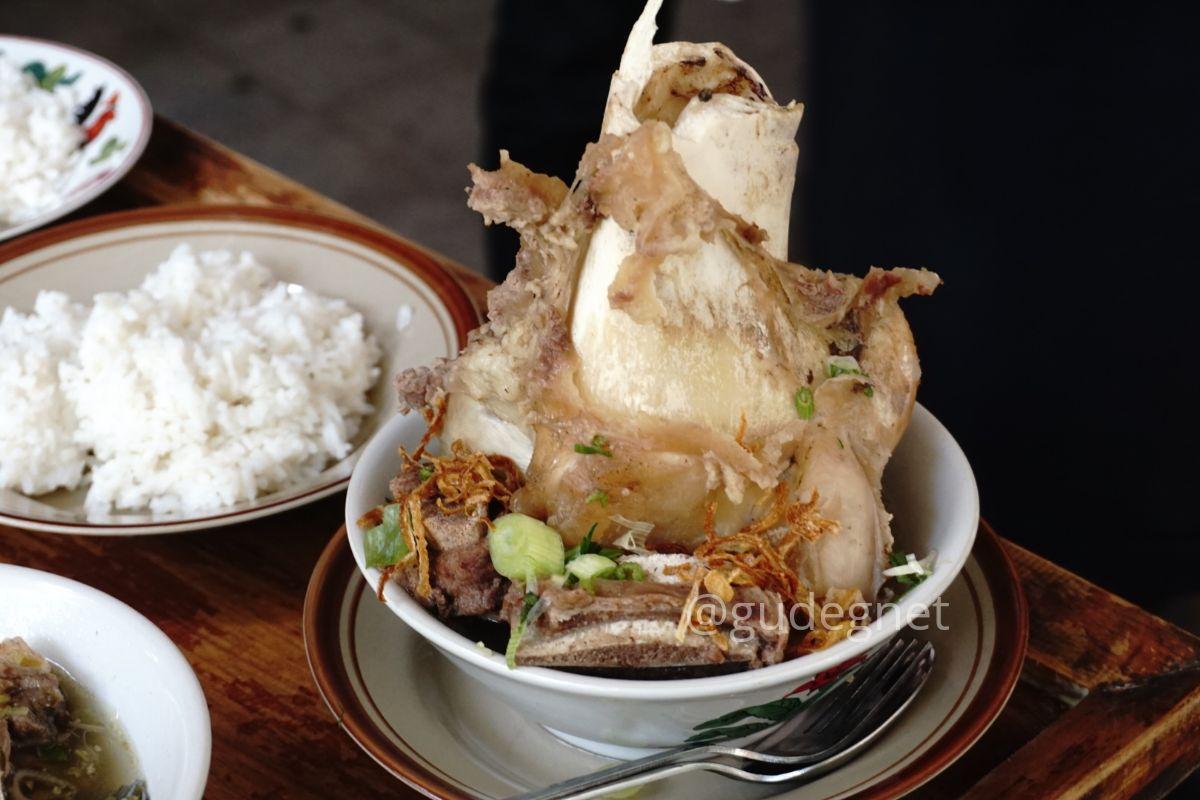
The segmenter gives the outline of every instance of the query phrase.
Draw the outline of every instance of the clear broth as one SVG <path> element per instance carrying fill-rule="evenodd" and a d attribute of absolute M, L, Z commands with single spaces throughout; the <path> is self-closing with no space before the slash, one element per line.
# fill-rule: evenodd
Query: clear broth
<path fill-rule="evenodd" d="M 71 716 L 71 725 L 57 744 L 39 747 L 14 747 L 12 754 L 13 772 L 6 788 L 13 800 L 148 800 L 135 755 L 114 715 L 102 706 L 91 693 L 64 670 L 54 664 Z"/>

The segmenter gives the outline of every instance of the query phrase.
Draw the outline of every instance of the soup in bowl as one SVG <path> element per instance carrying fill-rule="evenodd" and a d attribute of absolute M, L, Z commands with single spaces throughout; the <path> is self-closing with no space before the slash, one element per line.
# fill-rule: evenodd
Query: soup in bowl
<path fill-rule="evenodd" d="M 894 578 L 890 601 L 871 604 L 871 613 L 845 637 L 823 648 L 751 669 L 745 663 L 722 675 L 720 669 L 659 671 L 650 670 L 592 671 L 515 664 L 502 649 L 503 638 L 491 639 L 500 623 L 453 616 L 443 618 L 368 560 L 368 533 L 376 527 L 360 525 L 387 495 L 389 482 L 404 468 L 400 447 L 411 454 L 427 431 L 425 421 L 417 414 L 397 415 L 368 444 L 351 480 L 345 509 L 349 541 L 360 570 L 392 611 L 446 656 L 448 662 L 502 698 L 520 715 L 579 745 L 602 752 L 613 752 L 613 748 L 661 748 L 681 744 L 713 721 L 745 708 L 775 701 L 806 687 L 815 689 L 914 622 L 921 620 L 962 569 L 971 550 L 978 522 L 978 493 L 969 463 L 949 432 L 924 407 L 916 406 L 911 423 L 884 474 L 883 490 L 894 517 L 895 552 L 921 554 L 922 574 L 902 572 Z"/>

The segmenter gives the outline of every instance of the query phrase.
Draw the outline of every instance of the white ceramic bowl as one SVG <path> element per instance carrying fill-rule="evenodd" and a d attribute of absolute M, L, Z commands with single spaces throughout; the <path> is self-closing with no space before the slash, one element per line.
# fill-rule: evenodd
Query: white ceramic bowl
<path fill-rule="evenodd" d="M 696 726 L 734 710 L 779 699 L 819 674 L 842 666 L 892 637 L 912 621 L 927 624 L 921 617 L 960 572 L 971 550 L 978 523 L 978 494 L 970 465 L 952 436 L 927 410 L 917 405 L 910 426 L 884 474 L 884 492 L 899 549 L 925 554 L 934 549 L 938 555 L 933 574 L 853 639 L 843 641 L 822 651 L 765 668 L 724 676 L 668 681 L 642 681 L 592 677 L 532 666 L 509 670 L 502 654 L 487 652 L 434 617 L 392 581 L 385 589 L 385 602 L 398 616 L 450 658 L 451 663 L 504 699 L 517 713 L 586 748 L 611 754 L 628 754 L 616 748 L 657 748 L 677 745 L 693 733 Z M 365 567 L 362 534 L 355 521 L 385 498 L 388 481 L 400 467 L 397 447 L 414 447 L 425 429 L 419 414 L 396 416 L 367 445 L 350 480 L 345 522 L 356 563 L 371 585 L 379 584 L 380 571 Z"/>
<path fill-rule="evenodd" d="M 153 118 L 150 103 L 143 89 L 128 73 L 110 62 L 86 51 L 54 42 L 12 35 L 0 35 L 0 54 L 25 69 L 47 77 L 48 84 L 58 69 L 62 69 L 58 87 L 50 90 L 70 93 L 82 127 L 89 138 L 72 170 L 64 179 L 59 202 L 31 218 L 7 227 L 0 221 L 0 241 L 39 227 L 63 216 L 96 198 L 118 182 L 138 160 L 149 139 Z"/>
<path fill-rule="evenodd" d="M 201 800 L 206 783 L 211 752 L 211 729 L 207 705 L 200 684 L 185 658 L 165 634 L 129 606 L 89 586 L 46 572 L 0 564 L 0 639 L 19 635 L 37 651 L 66 670 L 108 710 L 115 714 L 129 739 L 151 797 L 178 800 Z"/>

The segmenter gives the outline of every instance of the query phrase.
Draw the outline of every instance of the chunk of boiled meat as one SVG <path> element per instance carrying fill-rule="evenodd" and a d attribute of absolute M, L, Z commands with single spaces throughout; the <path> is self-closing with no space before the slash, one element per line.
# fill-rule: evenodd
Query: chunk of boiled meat
<path fill-rule="evenodd" d="M 53 672 L 50 662 L 37 653 L 20 637 L 0 641 L 0 713 L 0 717 L 6 724 L 11 743 L 17 745 L 48 743 L 56 739 L 61 726 L 67 723 L 69 717 L 66 700 L 57 675 Z"/>
<path fill-rule="evenodd" d="M 429 599 L 422 599 L 417 591 L 419 576 L 417 565 L 411 561 L 396 573 L 396 578 L 410 595 L 443 617 L 484 615 L 497 611 L 501 604 L 506 582 L 493 568 L 486 540 L 486 526 L 482 519 L 461 514 L 446 514 L 439 511 L 434 503 L 426 502 L 423 507 L 430 561 L 430 582 L 432 589 Z"/>
<path fill-rule="evenodd" d="M 677 637 L 678 624 L 688 603 L 691 586 L 682 582 L 595 580 L 591 592 L 579 587 L 568 588 L 546 581 L 541 585 L 539 603 L 531 612 L 515 656 L 517 665 L 558 667 L 614 674 L 632 670 L 669 670 L 702 669 L 755 668 L 781 661 L 790 630 L 780 595 L 753 587 L 738 588 L 729 609 L 738 608 L 739 621 L 728 614 L 714 633 L 704 634 L 689 626 L 683 638 Z M 513 586 L 506 597 L 503 614 L 514 627 L 520 623 L 525 587 Z"/>

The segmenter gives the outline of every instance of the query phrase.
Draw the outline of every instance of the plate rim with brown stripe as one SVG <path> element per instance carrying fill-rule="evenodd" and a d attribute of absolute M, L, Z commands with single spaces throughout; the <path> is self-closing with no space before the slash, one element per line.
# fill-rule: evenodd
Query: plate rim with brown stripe
<path fill-rule="evenodd" d="M 968 698 L 966 710 L 913 761 L 891 774 L 873 776 L 836 795 L 844 800 L 891 800 L 911 791 L 943 772 L 981 737 L 1000 714 L 1017 684 L 1027 647 L 1029 623 L 1027 605 L 1016 570 L 997 535 L 987 522 L 982 520 L 970 559 L 978 565 L 994 610 L 995 642 L 991 660 L 983 667 L 987 670 L 977 690 Z M 438 771 L 421 764 L 394 746 L 360 702 L 352 685 L 342 653 L 342 620 L 347 618 L 344 605 L 353 582 L 363 580 L 355 564 L 342 525 L 326 547 L 316 565 L 306 593 L 303 614 L 303 631 L 306 654 L 318 690 L 340 727 L 378 764 L 409 786 L 427 796 L 441 800 L 474 800 L 479 795 L 466 793 Z M 975 600 L 976 613 L 983 615 L 974 585 L 968 588 Z M 959 580 L 972 580 L 965 569 Z M 923 740 L 911 752 L 915 752 L 929 742 Z"/>

